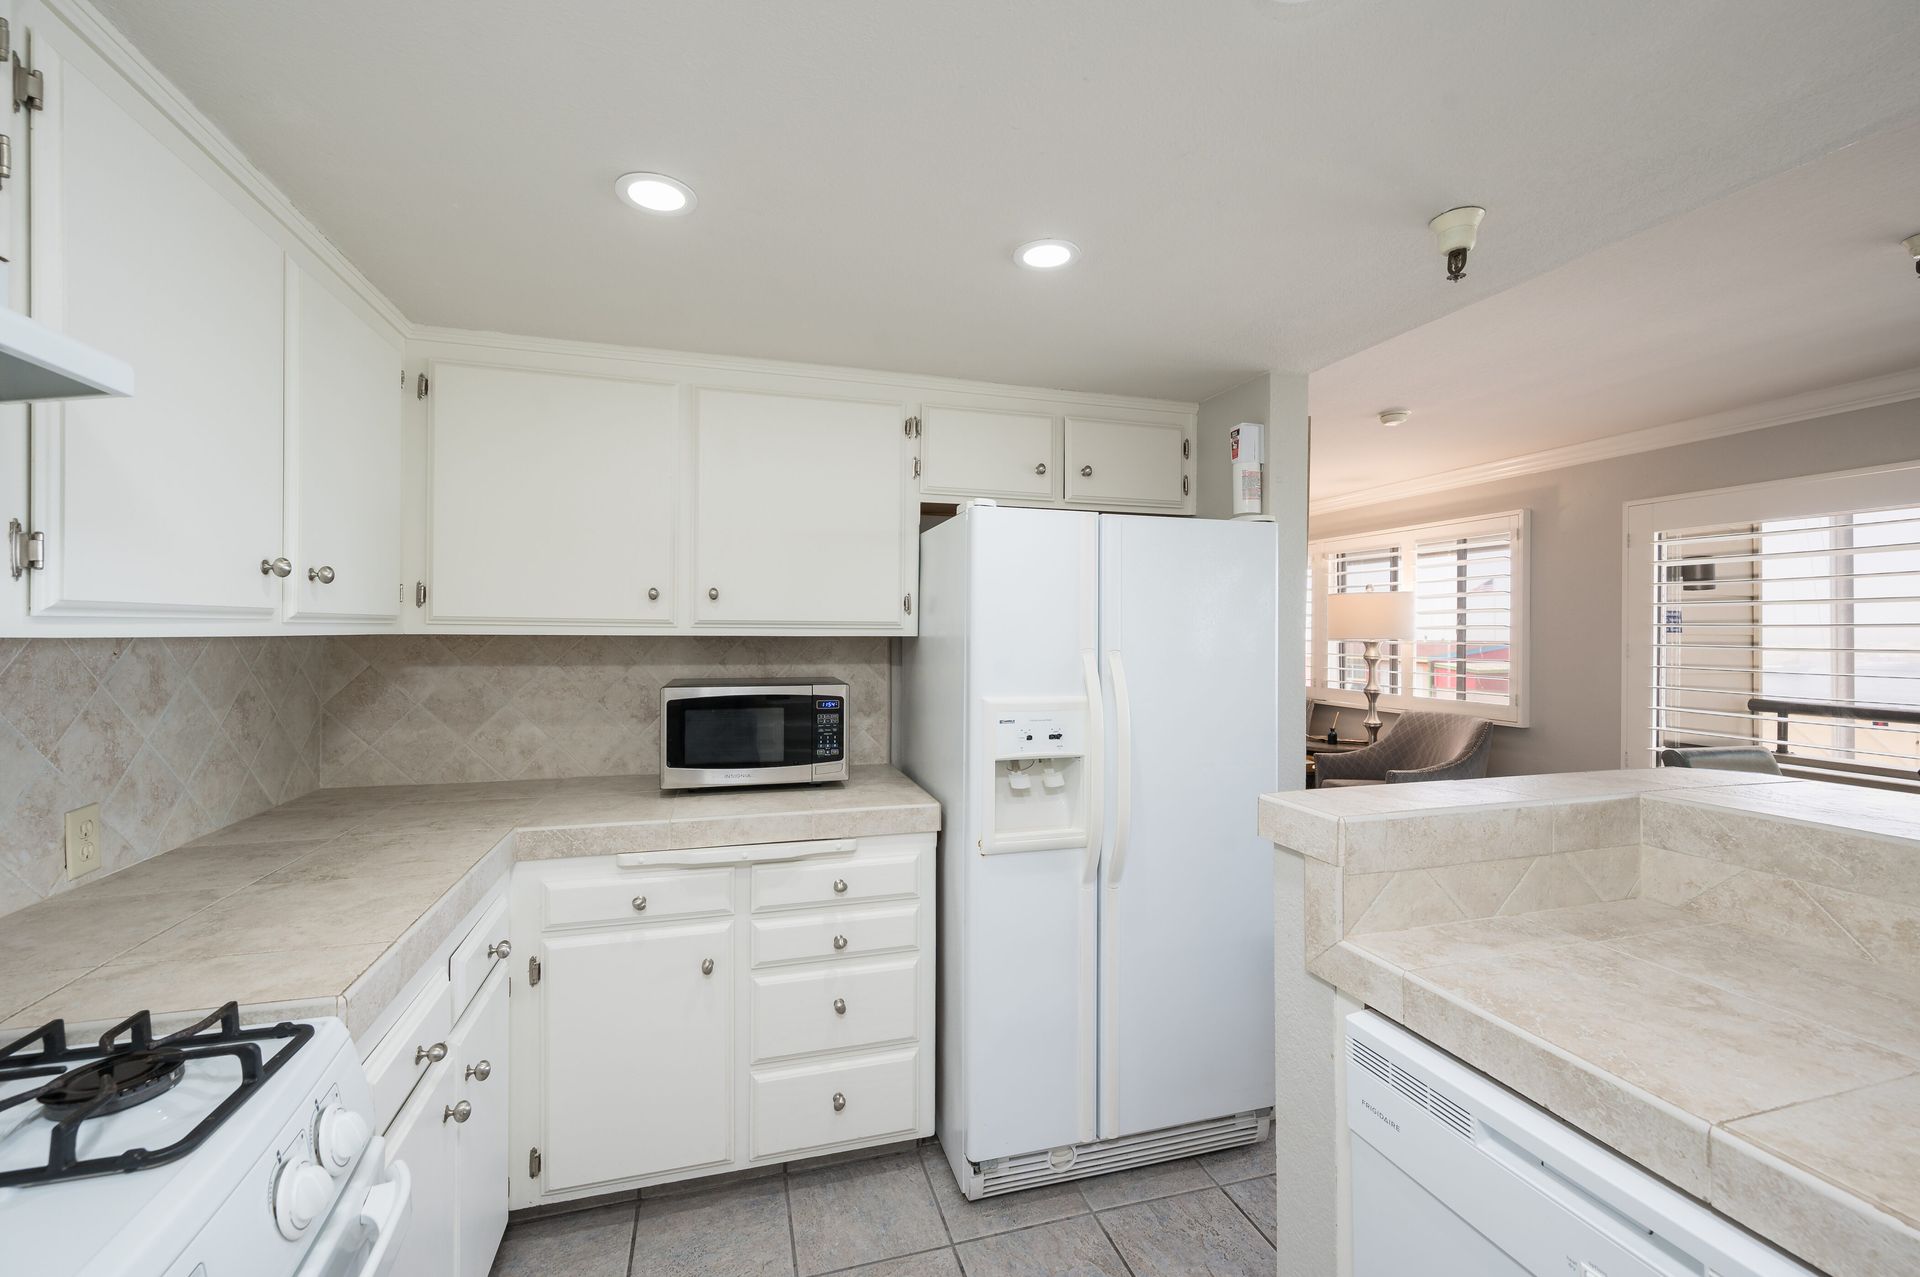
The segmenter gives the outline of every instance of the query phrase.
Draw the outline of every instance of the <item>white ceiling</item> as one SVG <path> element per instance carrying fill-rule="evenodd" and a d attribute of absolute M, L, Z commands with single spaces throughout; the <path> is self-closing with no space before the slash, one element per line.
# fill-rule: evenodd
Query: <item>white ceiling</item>
<path fill-rule="evenodd" d="M 1920 230 L 1920 126 L 1883 133 L 1662 224 L 1317 371 L 1308 379 L 1313 431 L 1313 497 L 1320 502 L 1537 451 L 1562 448 L 1920 368 L 1920 280 L 1900 241 Z M 1390 430 L 1377 423 L 1380 410 L 1413 409 L 1412 422 Z"/>
<path fill-rule="evenodd" d="M 1195 399 L 1268 367 L 1314 370 L 1855 139 L 1920 117 L 1920 7 L 1911 0 L 1448 0 L 969 0 L 542 0 L 97 0 L 98 4 L 417 323 Z M 1424 227 L 1428 216 L 1465 201 L 1491 209 L 1466 282 L 1446 284 Z M 615 200 L 612 179 L 635 168 L 673 173 L 699 192 L 693 216 L 649 219 Z M 1057 276 L 1018 270 L 1010 249 L 1044 235 L 1078 240 L 1085 259 Z"/>

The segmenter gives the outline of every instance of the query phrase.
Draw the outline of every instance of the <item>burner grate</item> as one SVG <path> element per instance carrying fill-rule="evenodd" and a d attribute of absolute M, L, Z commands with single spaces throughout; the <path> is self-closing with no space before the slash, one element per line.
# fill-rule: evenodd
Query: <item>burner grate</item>
<path fill-rule="evenodd" d="M 46 1164 L 0 1173 L 0 1187 L 48 1183 L 97 1175 L 128 1172 L 173 1162 L 196 1149 L 314 1034 L 311 1025 L 290 1022 L 242 1029 L 237 1003 L 230 1002 L 203 1019 L 175 1033 L 155 1039 L 148 1011 L 141 1011 L 102 1034 L 97 1046 L 69 1047 L 64 1020 L 54 1020 L 0 1048 L 0 1081 L 46 1077 L 50 1081 L 0 1100 L 0 1112 L 36 1100 L 54 1121 Z M 189 1060 L 230 1057 L 239 1061 L 241 1075 L 232 1092 L 178 1141 L 157 1149 L 134 1148 L 110 1157 L 83 1159 L 77 1153 L 78 1135 L 85 1121 L 124 1110 L 170 1089 L 182 1076 Z M 261 1047 L 273 1042 L 285 1043 L 268 1057 Z"/>

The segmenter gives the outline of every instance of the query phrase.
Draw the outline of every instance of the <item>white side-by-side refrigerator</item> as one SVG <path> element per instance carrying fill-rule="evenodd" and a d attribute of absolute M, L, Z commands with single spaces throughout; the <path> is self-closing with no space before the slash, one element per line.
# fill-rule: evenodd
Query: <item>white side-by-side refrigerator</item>
<path fill-rule="evenodd" d="M 976 503 L 921 535 L 920 635 L 903 643 L 894 721 L 900 765 L 942 803 L 938 1131 L 961 1188 L 970 1199 L 1254 1141 L 1265 1137 L 1275 1097 L 1272 850 L 1257 837 L 1257 795 L 1279 788 L 1277 549 L 1274 524 L 1011 508 Z"/>

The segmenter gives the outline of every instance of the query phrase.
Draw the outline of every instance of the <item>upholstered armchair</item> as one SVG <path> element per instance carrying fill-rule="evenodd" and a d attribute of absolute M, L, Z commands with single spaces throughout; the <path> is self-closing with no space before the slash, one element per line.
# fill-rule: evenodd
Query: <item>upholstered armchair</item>
<path fill-rule="evenodd" d="M 1324 788 L 1371 784 L 1481 778 L 1487 773 L 1492 727 L 1489 721 L 1458 715 L 1427 712 L 1402 713 L 1391 732 L 1371 746 L 1346 753 L 1319 752 L 1314 761 L 1319 785 Z"/>

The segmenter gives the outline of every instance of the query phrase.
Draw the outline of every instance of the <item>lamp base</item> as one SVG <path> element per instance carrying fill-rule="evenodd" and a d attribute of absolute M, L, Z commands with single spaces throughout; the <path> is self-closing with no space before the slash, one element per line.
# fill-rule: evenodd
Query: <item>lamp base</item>
<path fill-rule="evenodd" d="M 1376 743 L 1382 724 L 1377 707 L 1380 690 L 1377 680 L 1377 671 L 1380 658 L 1380 645 L 1378 641 L 1369 640 L 1365 642 L 1363 654 L 1367 667 L 1367 677 L 1363 690 L 1367 703 L 1367 715 L 1363 722 L 1370 745 Z"/>

